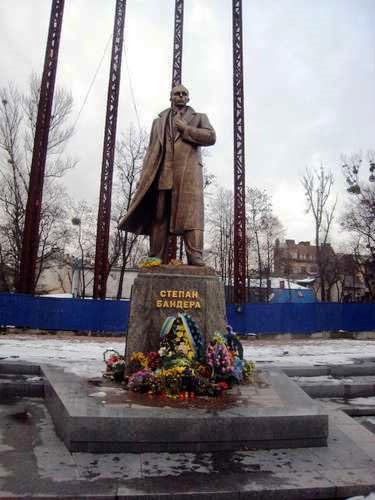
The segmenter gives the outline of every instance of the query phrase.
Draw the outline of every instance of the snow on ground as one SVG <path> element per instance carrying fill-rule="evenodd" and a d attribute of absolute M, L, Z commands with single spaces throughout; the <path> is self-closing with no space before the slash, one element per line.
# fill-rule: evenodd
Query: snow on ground
<path fill-rule="evenodd" d="M 84 377 L 90 377 L 101 376 L 105 368 L 103 360 L 103 352 L 108 348 L 117 350 L 120 354 L 124 354 L 125 344 L 124 340 L 120 340 L 111 338 L 100 339 L 89 337 L 66 336 L 16 335 L 11 337 L 5 336 L 0 338 L 0 358 L 4 358 L 15 361 L 18 360 L 41 364 L 48 364 L 60 367 Z"/>
<path fill-rule="evenodd" d="M 369 397 L 361 397 L 349 399 L 347 401 L 348 404 L 355 406 L 367 406 L 365 407 L 371 406 L 375 406 L 375 399 L 374 395 Z M 374 417 L 370 419 L 375 425 L 375 417 Z"/>
<path fill-rule="evenodd" d="M 284 366 L 301 365 L 352 364 L 356 359 L 363 358 L 375 358 L 375 341 L 370 341 L 339 339 L 304 339 L 300 340 L 278 341 L 264 340 L 249 342 L 245 342 L 245 358 L 253 360 L 258 363 L 273 363 Z"/>
<path fill-rule="evenodd" d="M 104 370 L 103 353 L 106 349 L 114 349 L 123 354 L 125 347 L 125 340 L 120 338 L 106 338 L 74 336 L 69 334 L 55 335 L 15 334 L 7 334 L 0 337 L 0 359 L 13 360 L 19 360 L 41 364 L 49 364 L 61 367 L 78 375 L 86 377 L 100 376 Z M 356 359 L 375 358 L 375 341 L 318 339 L 286 340 L 266 340 L 244 341 L 245 358 L 255 361 L 258 365 L 271 364 L 283 366 L 304 365 L 346 364 L 354 363 Z"/>
<path fill-rule="evenodd" d="M 330 385 L 349 384 L 355 381 L 351 378 L 336 378 L 332 376 L 328 375 L 329 376 L 317 376 L 309 377 L 303 376 L 297 377 L 293 377 L 294 381 L 301 385 L 307 385 L 312 384 L 310 385 L 329 383 Z"/>

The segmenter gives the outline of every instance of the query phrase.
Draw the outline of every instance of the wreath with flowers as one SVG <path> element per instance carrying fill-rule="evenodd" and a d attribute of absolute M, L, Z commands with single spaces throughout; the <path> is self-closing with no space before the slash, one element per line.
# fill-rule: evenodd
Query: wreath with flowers
<path fill-rule="evenodd" d="M 124 357 L 112 350 L 105 351 L 104 357 L 107 367 L 106 375 L 115 380 L 123 380 L 126 389 L 136 392 L 156 394 L 163 394 L 175 399 L 193 398 L 197 396 L 216 396 L 236 384 L 251 382 L 251 377 L 255 367 L 254 363 L 247 361 L 243 358 L 243 349 L 240 341 L 228 325 L 226 333 L 216 332 L 205 348 L 203 337 L 198 327 L 189 314 L 180 314 L 166 318 L 161 329 L 160 338 L 160 346 L 158 351 L 145 353 L 135 351 L 131 356 L 128 369 L 129 376 L 124 377 L 125 363 Z"/>

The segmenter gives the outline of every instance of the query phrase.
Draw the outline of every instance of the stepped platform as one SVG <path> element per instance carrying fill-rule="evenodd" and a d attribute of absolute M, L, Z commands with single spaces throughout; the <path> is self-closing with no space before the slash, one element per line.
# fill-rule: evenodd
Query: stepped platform
<path fill-rule="evenodd" d="M 33 377 L 44 377 L 44 397 L 21 397 L 16 393 L 0 398 L 0 496 L 7 498 L 73 498 L 141 500 L 169 499 L 180 500 L 213 499 L 296 500 L 345 498 L 375 492 L 375 436 L 370 430 L 338 409 L 332 402 L 316 404 L 282 373 L 274 369 L 262 371 L 251 389 L 233 401 L 234 395 L 228 395 L 218 404 L 219 400 L 188 402 L 156 401 L 146 395 L 136 399 L 128 396 L 121 388 L 100 379 L 86 380 L 52 367 L 0 362 L 0 374 L 4 377 L 27 376 L 25 383 L 33 384 Z M 180 409 L 186 424 L 194 425 L 185 413 L 196 414 L 199 426 L 205 417 L 211 420 L 219 419 L 215 439 L 223 444 L 220 428 L 224 414 L 232 422 L 232 438 L 242 435 L 245 408 L 254 418 L 264 413 L 265 423 L 257 427 L 258 435 L 252 435 L 259 446 L 266 436 L 271 437 L 270 428 L 278 421 L 280 435 L 273 435 L 275 449 L 257 449 L 240 446 L 238 450 L 221 450 L 190 452 L 124 452 L 100 453 L 104 447 L 110 448 L 103 438 L 113 442 L 125 434 L 120 428 L 143 420 L 146 415 L 162 413 L 168 429 Z M 300 432 L 312 416 L 314 435 L 323 441 L 323 446 L 305 443 L 306 447 L 293 448 L 288 441 L 294 435 L 302 444 Z M 96 444 L 84 451 L 73 451 L 77 444 L 85 441 Z M 128 421 L 122 417 L 130 409 L 134 411 Z M 163 427 L 161 421 L 153 433 Z M 133 431 L 140 437 L 138 426 Z M 93 427 L 99 435 L 93 437 Z M 125 432 L 131 436 L 131 427 Z"/>
<path fill-rule="evenodd" d="M 216 398 L 197 398 L 193 400 L 177 401 L 157 396 L 134 394 L 105 381 L 98 386 L 85 383 L 78 377 L 55 368 L 41 367 L 46 378 L 45 401 L 59 435 L 69 450 L 100 453 L 117 452 L 194 452 L 227 451 L 250 449 L 297 448 L 326 446 L 328 433 L 328 418 L 326 413 L 283 373 L 273 370 L 256 372 L 254 384 L 237 387 Z"/>

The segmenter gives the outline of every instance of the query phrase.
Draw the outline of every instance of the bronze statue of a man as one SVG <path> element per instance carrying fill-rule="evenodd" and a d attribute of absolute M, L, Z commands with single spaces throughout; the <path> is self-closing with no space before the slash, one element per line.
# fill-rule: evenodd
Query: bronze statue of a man
<path fill-rule="evenodd" d="M 171 89 L 171 107 L 161 112 L 153 122 L 149 145 L 143 163 L 143 168 L 136 192 L 126 215 L 120 220 L 119 227 L 132 233 L 150 235 L 150 257 L 159 257 L 163 263 L 168 263 L 167 256 L 168 240 L 170 235 L 182 235 L 184 241 L 188 264 L 200 266 L 205 265 L 202 258 L 203 246 L 204 214 L 202 162 L 200 147 L 213 145 L 216 140 L 215 132 L 205 114 L 197 113 L 189 105 L 189 92 L 182 84 Z"/>

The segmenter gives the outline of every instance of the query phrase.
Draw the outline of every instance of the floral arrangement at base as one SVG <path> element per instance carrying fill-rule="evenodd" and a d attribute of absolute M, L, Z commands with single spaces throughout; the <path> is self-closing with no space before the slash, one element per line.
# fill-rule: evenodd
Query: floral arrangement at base
<path fill-rule="evenodd" d="M 106 376 L 116 380 L 123 380 L 126 389 L 139 393 L 162 394 L 175 399 L 195 398 L 197 396 L 218 396 L 224 391 L 238 384 L 251 382 L 251 377 L 255 367 L 254 363 L 243 359 L 243 349 L 240 341 L 229 325 L 225 333 L 216 332 L 206 347 L 204 345 L 203 336 L 190 315 L 181 313 L 176 316 L 167 317 L 163 324 L 160 335 L 160 347 L 158 352 L 134 352 L 131 357 L 127 371 L 130 375 L 124 378 L 125 360 L 116 351 L 106 350 L 104 357 L 107 367 Z"/>
<path fill-rule="evenodd" d="M 103 354 L 103 358 L 106 365 L 106 372 L 104 373 L 104 377 L 117 381 L 122 381 L 124 376 L 125 364 L 125 359 L 118 351 L 111 349 L 106 349 Z"/>
<path fill-rule="evenodd" d="M 179 259 L 171 259 L 168 265 L 171 266 L 177 267 L 182 266 L 184 265 L 183 261 Z"/>
<path fill-rule="evenodd" d="M 160 258 L 152 257 L 145 257 L 145 258 L 141 260 L 138 264 L 138 267 L 141 268 L 156 267 L 160 266 L 162 262 Z"/>

